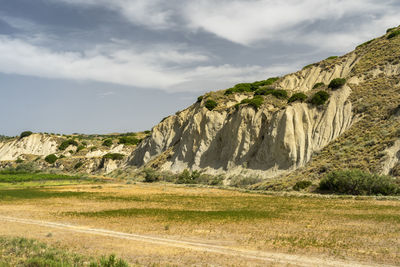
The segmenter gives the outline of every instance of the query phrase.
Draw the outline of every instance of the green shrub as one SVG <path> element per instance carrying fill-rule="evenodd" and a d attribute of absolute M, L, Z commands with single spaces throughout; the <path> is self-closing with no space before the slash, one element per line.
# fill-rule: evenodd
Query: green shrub
<path fill-rule="evenodd" d="M 392 27 L 394 28 L 388 28 L 386 31 L 386 33 L 388 33 L 396 29 L 396 27 Z"/>
<path fill-rule="evenodd" d="M 188 172 L 190 171 L 186 169 L 180 174 L 179 174 L 178 178 L 176 181 L 177 184 L 194 184 L 198 183 L 196 181 L 200 176 L 200 172 L 196 171 L 191 172 L 193 173 Z"/>
<path fill-rule="evenodd" d="M 20 136 L 21 139 L 25 137 L 27 137 L 33 134 L 33 132 L 29 131 L 25 131 L 21 133 Z"/>
<path fill-rule="evenodd" d="M 266 80 L 258 81 L 251 83 L 251 91 L 256 91 L 259 87 L 263 87 L 272 85 L 274 83 L 278 80 L 279 80 L 279 77 L 273 77 Z"/>
<path fill-rule="evenodd" d="M 109 147 L 111 147 L 113 144 L 113 140 L 111 139 L 107 139 L 103 141 L 102 146 Z"/>
<path fill-rule="evenodd" d="M 133 136 L 124 136 L 120 138 L 119 139 L 119 144 L 130 145 L 137 145 L 140 141 L 140 140 Z"/>
<path fill-rule="evenodd" d="M 327 92 L 323 91 L 318 91 L 318 92 L 314 94 L 312 98 L 310 99 L 310 103 L 317 106 L 322 105 L 329 99 L 329 94 Z"/>
<path fill-rule="evenodd" d="M 342 78 L 335 78 L 337 79 L 333 79 L 328 86 L 330 88 L 334 90 L 335 89 L 337 89 L 341 87 L 346 84 L 346 79 Z"/>
<path fill-rule="evenodd" d="M 76 152 L 78 152 L 84 149 L 85 149 L 85 145 L 79 145 L 77 148 Z"/>
<path fill-rule="evenodd" d="M 207 100 L 205 103 L 205 107 L 209 110 L 212 111 L 213 109 L 217 107 L 218 103 L 216 101 L 209 99 L 211 100 Z"/>
<path fill-rule="evenodd" d="M 303 67 L 302 70 L 304 70 L 312 67 L 316 64 L 314 63 L 310 64 L 309 64 Z"/>
<path fill-rule="evenodd" d="M 230 185 L 234 187 L 244 188 L 249 186 L 252 185 L 262 182 L 262 179 L 258 177 L 242 177 L 238 176 L 233 178 L 232 179 Z"/>
<path fill-rule="evenodd" d="M 234 91 L 235 93 L 234 88 L 228 88 L 230 89 L 226 89 L 224 93 L 224 95 L 229 95 L 234 93 Z"/>
<path fill-rule="evenodd" d="M 400 30 L 397 30 L 392 32 L 388 35 L 387 39 L 391 39 L 399 35 L 400 35 Z"/>
<path fill-rule="evenodd" d="M 286 90 L 278 89 L 279 90 L 274 90 L 272 93 L 272 95 L 279 99 L 284 99 L 288 98 L 288 94 Z"/>
<path fill-rule="evenodd" d="M 91 263 L 91 266 L 106 267 L 129 267 L 129 264 L 121 259 L 117 259 L 115 255 L 111 254 L 108 258 L 103 256 L 101 257 L 99 265 L 92 265 Z"/>
<path fill-rule="evenodd" d="M 49 155 L 45 157 L 45 161 L 50 164 L 51 164 L 55 163 L 58 159 L 58 157 L 56 155 L 52 154 Z"/>
<path fill-rule="evenodd" d="M 312 90 L 313 89 L 317 89 L 317 88 L 325 86 L 325 84 L 321 82 L 317 83 L 313 86 Z"/>
<path fill-rule="evenodd" d="M 119 160 L 122 160 L 125 156 L 125 155 L 118 153 L 109 153 L 105 155 L 104 154 L 103 159 Z"/>
<path fill-rule="evenodd" d="M 145 168 L 142 172 L 143 175 L 145 180 L 143 182 L 150 183 L 156 182 L 160 180 L 160 176 L 154 169 L 150 168 Z"/>
<path fill-rule="evenodd" d="M 262 104 L 263 104 L 264 100 L 262 96 L 257 95 L 250 99 L 246 99 L 242 100 L 240 104 L 247 104 L 251 106 L 257 110 L 259 109 Z"/>
<path fill-rule="evenodd" d="M 203 96 L 199 96 L 197 99 L 197 103 L 199 103 L 203 100 Z"/>
<path fill-rule="evenodd" d="M 327 58 L 325 59 L 327 60 L 332 60 L 338 58 L 338 56 L 331 56 Z"/>
<path fill-rule="evenodd" d="M 259 88 L 261 89 L 257 89 L 254 94 L 255 96 L 260 95 L 268 95 L 272 94 L 272 92 L 276 89 L 268 88 Z"/>
<path fill-rule="evenodd" d="M 312 182 L 307 180 L 302 180 L 304 181 L 300 181 L 296 182 L 296 183 L 293 187 L 294 190 L 299 191 L 304 189 L 308 187 L 312 184 Z"/>
<path fill-rule="evenodd" d="M 24 160 L 20 158 L 17 158 L 16 163 L 19 164 L 24 162 Z"/>
<path fill-rule="evenodd" d="M 242 83 L 238 84 L 233 87 L 226 90 L 225 91 L 224 95 L 229 95 L 235 93 L 249 92 L 256 91 L 259 87 L 272 85 L 272 84 L 278 80 L 279 80 L 279 77 L 273 77 L 266 80 L 258 81 L 251 83 Z"/>
<path fill-rule="evenodd" d="M 151 133 L 151 131 L 149 130 L 147 130 L 143 132 L 147 135 Z"/>
<path fill-rule="evenodd" d="M 91 148 L 90 146 L 90 151 L 92 152 L 98 149 L 96 146 L 92 146 Z"/>
<path fill-rule="evenodd" d="M 256 90 L 254 94 L 255 96 L 260 95 L 272 95 L 279 99 L 284 99 L 288 97 L 287 91 L 285 90 L 278 89 L 266 88 L 261 88 L 257 90 Z"/>
<path fill-rule="evenodd" d="M 84 163 L 83 162 L 79 162 L 75 164 L 74 169 L 78 169 L 83 166 Z"/>
<path fill-rule="evenodd" d="M 307 96 L 303 93 L 297 93 L 293 94 L 288 100 L 288 103 L 291 103 L 297 101 L 304 102 L 307 98 Z"/>
<path fill-rule="evenodd" d="M 253 91 L 253 87 L 251 83 L 239 83 L 241 84 L 237 84 L 233 87 L 235 92 L 251 92 Z"/>
<path fill-rule="evenodd" d="M 74 146 L 76 146 L 77 148 L 78 144 L 75 140 L 69 139 L 70 140 L 66 140 L 62 142 L 58 149 L 62 151 L 64 150 L 71 145 Z"/>
<path fill-rule="evenodd" d="M 387 176 L 382 176 L 375 174 L 373 174 L 356 169 L 350 170 L 341 170 L 332 172 L 328 174 L 320 181 L 319 188 L 322 191 L 333 193 L 341 194 L 362 195 L 393 195 L 400 194 L 400 186 L 396 183 L 394 178 Z"/>

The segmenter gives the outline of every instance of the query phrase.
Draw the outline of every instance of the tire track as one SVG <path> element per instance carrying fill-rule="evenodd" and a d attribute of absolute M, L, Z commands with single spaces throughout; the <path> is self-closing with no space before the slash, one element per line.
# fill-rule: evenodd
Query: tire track
<path fill-rule="evenodd" d="M 304 256 L 302 255 L 294 255 L 282 253 L 256 251 L 224 246 L 214 245 L 197 242 L 186 241 L 153 236 L 135 234 L 120 232 L 97 228 L 92 228 L 64 223 L 27 219 L 5 216 L 0 216 L 0 220 L 5 222 L 18 223 L 38 226 L 66 230 L 77 233 L 89 234 L 128 240 L 148 243 L 157 245 L 174 247 L 204 252 L 215 253 L 228 256 L 239 257 L 262 261 L 268 263 L 292 264 L 299 266 L 333 266 L 354 267 L 377 266 L 391 266 L 389 265 L 384 265 L 366 264 L 355 262 L 349 262 L 331 259 Z"/>

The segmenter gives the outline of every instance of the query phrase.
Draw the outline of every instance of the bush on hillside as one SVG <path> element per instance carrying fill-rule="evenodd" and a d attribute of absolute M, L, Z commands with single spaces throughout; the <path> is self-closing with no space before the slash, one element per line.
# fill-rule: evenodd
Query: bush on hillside
<path fill-rule="evenodd" d="M 319 188 L 322 192 L 323 191 L 340 194 L 361 195 L 393 195 L 400 194 L 400 186 L 396 182 L 394 178 L 387 176 L 382 176 L 375 174 L 373 174 L 356 169 L 350 170 L 344 170 L 334 171 L 328 174 L 320 181 Z"/>
<path fill-rule="evenodd" d="M 335 78 L 337 79 L 333 79 L 328 86 L 330 88 L 333 90 L 340 88 L 344 85 L 345 85 L 346 81 L 346 79 L 342 78 Z"/>
<path fill-rule="evenodd" d="M 59 150 L 63 151 L 64 150 L 71 145 L 74 146 L 76 146 L 77 148 L 78 144 L 75 140 L 70 139 L 68 140 L 63 141 L 59 147 Z"/>
<path fill-rule="evenodd" d="M 110 147 L 114 144 L 113 143 L 112 139 L 107 139 L 103 141 L 102 146 L 109 147 Z"/>
<path fill-rule="evenodd" d="M 119 160 L 122 160 L 125 156 L 125 155 L 118 153 L 109 153 L 105 155 L 104 154 L 103 159 Z"/>
<path fill-rule="evenodd" d="M 78 152 L 86 148 L 86 146 L 82 144 L 83 145 L 79 145 L 77 148 L 76 152 Z"/>
<path fill-rule="evenodd" d="M 182 173 L 178 175 L 178 177 L 176 181 L 177 184 L 194 184 L 198 183 L 196 181 L 200 176 L 200 172 L 196 171 L 194 171 L 191 173 L 190 174 L 189 170 L 185 169 Z"/>
<path fill-rule="evenodd" d="M 203 96 L 199 96 L 197 99 L 197 102 L 195 103 L 199 103 L 203 100 Z"/>
<path fill-rule="evenodd" d="M 156 182 L 160 180 L 160 176 L 154 169 L 150 168 L 145 168 L 142 172 L 143 175 L 145 180 L 143 182 L 150 183 Z"/>
<path fill-rule="evenodd" d="M 33 134 L 33 132 L 29 131 L 25 131 L 21 133 L 20 136 L 21 139 L 25 137 L 27 137 Z"/>
<path fill-rule="evenodd" d="M 120 138 L 119 139 L 119 144 L 130 145 L 137 145 L 140 141 L 140 139 L 135 138 L 137 137 L 131 136 L 124 136 Z"/>
<path fill-rule="evenodd" d="M 225 91 L 224 95 L 229 95 L 235 93 L 251 92 L 256 91 L 259 87 L 272 85 L 275 82 L 280 78 L 278 77 L 273 77 L 266 80 L 258 81 L 251 83 L 242 83 L 238 84 L 233 87 L 226 90 Z"/>
<path fill-rule="evenodd" d="M 297 93 L 293 94 L 288 100 L 288 103 L 291 103 L 297 101 L 304 102 L 307 98 L 307 96 L 303 93 Z"/>
<path fill-rule="evenodd" d="M 84 163 L 80 161 L 81 162 L 76 163 L 74 167 L 75 170 L 78 169 L 83 166 Z"/>
<path fill-rule="evenodd" d="M 216 101 L 209 99 L 211 100 L 207 100 L 205 103 L 205 106 L 207 109 L 211 111 L 218 106 L 218 103 Z"/>
<path fill-rule="evenodd" d="M 325 86 L 325 84 L 321 82 L 317 83 L 313 86 L 312 90 L 313 89 L 317 89 L 317 88 Z"/>
<path fill-rule="evenodd" d="M 50 164 L 54 164 L 58 159 L 59 158 L 55 155 L 53 154 L 49 154 L 51 155 L 46 156 L 44 160 L 48 163 Z"/>
<path fill-rule="evenodd" d="M 251 106 L 257 110 L 260 108 L 264 101 L 263 97 L 258 95 L 257 95 L 250 99 L 246 99 L 242 100 L 240 104 L 247 104 Z"/>
<path fill-rule="evenodd" d="M 284 99 L 288 97 L 287 91 L 280 89 L 265 88 L 261 88 L 257 90 L 256 90 L 254 94 L 255 96 L 260 95 L 272 95 L 279 99 Z"/>
<path fill-rule="evenodd" d="M 400 30 L 397 30 L 392 32 L 388 35 L 387 39 L 391 39 L 399 35 L 400 35 Z"/>
<path fill-rule="evenodd" d="M 325 59 L 327 60 L 332 60 L 338 58 L 338 56 L 331 56 L 327 58 Z"/>
<path fill-rule="evenodd" d="M 296 182 L 296 183 L 293 187 L 294 190 L 299 191 L 305 189 L 310 186 L 311 186 L 312 182 L 307 180 L 302 180 L 304 181 L 300 181 Z"/>
<path fill-rule="evenodd" d="M 316 64 L 314 63 L 310 64 L 309 64 L 303 67 L 302 70 L 304 70 L 312 67 Z"/>
<path fill-rule="evenodd" d="M 310 99 L 310 103 L 317 106 L 322 105 L 329 99 L 329 94 L 327 92 L 323 91 L 318 91 L 318 92 L 314 94 L 312 98 Z"/>

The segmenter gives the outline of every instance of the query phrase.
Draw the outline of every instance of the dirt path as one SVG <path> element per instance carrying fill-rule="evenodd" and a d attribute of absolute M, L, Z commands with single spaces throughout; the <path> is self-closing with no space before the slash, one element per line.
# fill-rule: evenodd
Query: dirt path
<path fill-rule="evenodd" d="M 91 228 L 63 223 L 43 221 L 4 216 L 0 216 L 0 220 L 4 222 L 18 223 L 65 230 L 80 233 L 103 236 L 149 243 L 159 245 L 186 249 L 219 254 L 236 257 L 241 257 L 250 259 L 263 261 L 267 263 L 284 264 L 291 264 L 299 266 L 350 266 L 354 267 L 361 266 L 389 266 L 391 265 L 373 264 L 365 264 L 356 262 L 352 262 L 323 258 L 294 255 L 282 253 L 255 251 L 231 247 L 207 244 L 198 242 L 194 242 L 144 235 L 132 234 L 96 228 Z"/>

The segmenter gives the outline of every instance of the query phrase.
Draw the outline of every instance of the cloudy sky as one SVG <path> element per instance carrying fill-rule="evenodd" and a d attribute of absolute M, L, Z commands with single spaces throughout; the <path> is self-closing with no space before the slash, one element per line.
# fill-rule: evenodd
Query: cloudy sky
<path fill-rule="evenodd" d="M 340 55 L 353 50 L 356 45 L 385 33 L 387 28 L 399 25 L 400 0 L 246 0 L 99 0 L 0 0 L 0 134 L 15 135 L 26 129 L 39 132 L 73 133 L 104 133 L 148 130 L 164 117 L 193 103 L 198 95 L 208 91 L 226 88 L 238 82 L 249 82 L 295 71 L 305 65 L 333 55 Z"/>

